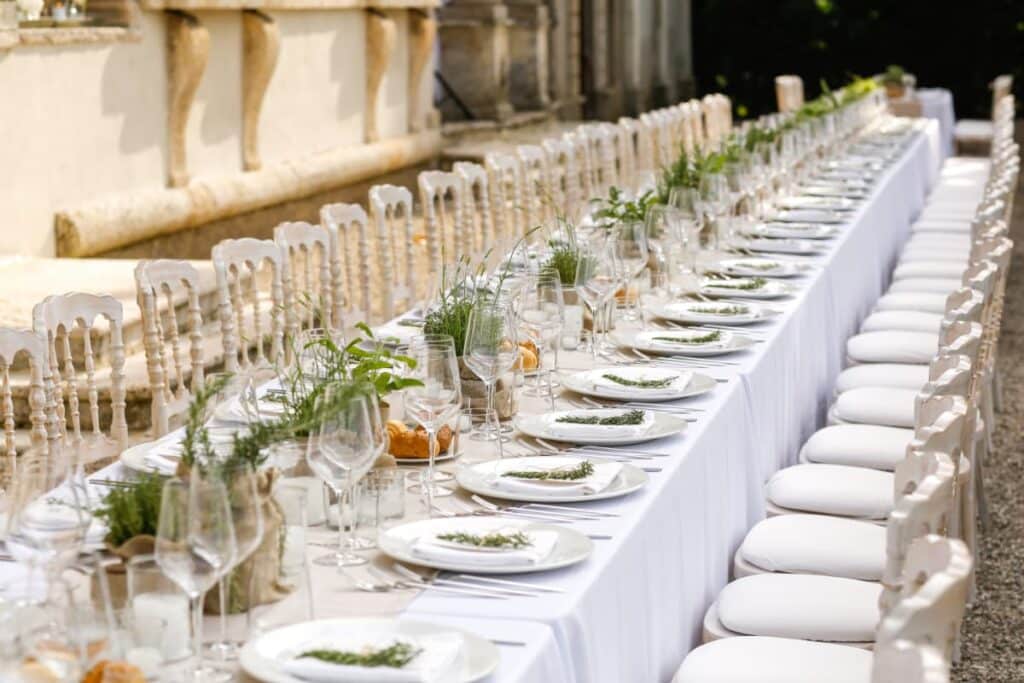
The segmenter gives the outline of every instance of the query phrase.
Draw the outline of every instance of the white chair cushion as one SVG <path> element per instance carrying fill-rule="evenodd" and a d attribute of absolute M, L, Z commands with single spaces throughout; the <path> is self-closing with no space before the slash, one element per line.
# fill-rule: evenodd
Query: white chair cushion
<path fill-rule="evenodd" d="M 839 465 L 893 471 L 895 467 L 906 456 L 906 449 L 914 434 L 913 429 L 864 424 L 844 424 L 829 426 L 815 432 L 801 448 L 800 462 Z"/>
<path fill-rule="evenodd" d="M 916 277 L 961 278 L 965 268 L 958 263 L 947 261 L 915 261 L 898 265 L 893 274 L 894 280 Z"/>
<path fill-rule="evenodd" d="M 937 232 L 921 233 L 913 235 L 904 246 L 905 248 L 913 246 L 930 247 L 956 249 L 962 249 L 968 252 L 971 242 L 971 235 L 967 233 Z"/>
<path fill-rule="evenodd" d="M 916 311 L 900 311 L 892 310 L 873 313 L 864 320 L 861 327 L 861 332 L 900 331 L 936 333 L 940 330 L 943 314 L 935 313 L 927 313 Z"/>
<path fill-rule="evenodd" d="M 905 249 L 900 255 L 899 260 L 901 264 L 919 261 L 929 261 L 952 262 L 960 265 L 961 269 L 964 269 L 969 259 L 969 254 L 957 251 L 953 251 L 922 246 Z"/>
<path fill-rule="evenodd" d="M 893 474 L 866 468 L 819 464 L 803 464 L 783 469 L 772 476 L 766 487 L 767 500 L 776 506 L 790 510 L 856 518 L 881 520 L 887 518 L 893 507 L 894 494 Z"/>
<path fill-rule="evenodd" d="M 880 583 L 838 577 L 798 574 L 760 574 L 739 579 L 727 585 L 718 596 L 716 608 L 719 621 L 727 630 L 744 635 L 767 636 L 833 642 L 860 643 L 872 642 L 880 614 L 878 603 L 882 588 Z"/>
<path fill-rule="evenodd" d="M 952 234 L 957 235 L 961 234 L 970 235 L 971 225 L 969 218 L 957 219 L 941 220 L 933 216 L 921 219 L 912 226 L 912 231 L 915 235 L 928 234 Z"/>
<path fill-rule="evenodd" d="M 931 293 L 895 293 L 883 295 L 876 303 L 876 310 L 916 310 L 935 313 L 945 313 L 946 295 Z"/>
<path fill-rule="evenodd" d="M 849 646 L 781 638 L 761 637 L 735 637 L 715 641 L 701 646 L 689 653 L 672 679 L 672 683 L 870 683 L 873 657 L 870 651 Z"/>
<path fill-rule="evenodd" d="M 747 535 L 740 548 L 740 555 L 748 563 L 766 571 L 794 574 L 810 574 L 876 581 L 881 579 L 885 561 L 886 543 L 886 528 L 876 523 L 819 515 L 790 514 L 772 517 L 759 522 Z"/>
<path fill-rule="evenodd" d="M 934 333 L 897 330 L 866 332 L 851 337 L 847 342 L 847 354 L 850 359 L 859 363 L 883 363 L 928 364 L 937 353 L 939 335 L 937 331 Z M 884 297 L 921 297 L 938 296 L 929 294 L 895 294 Z M 907 310 L 915 310 L 912 306 Z"/>
<path fill-rule="evenodd" d="M 838 422 L 909 428 L 914 428 L 915 401 L 919 390 L 887 387 L 860 387 L 839 394 L 829 414 L 831 421 Z"/>
<path fill-rule="evenodd" d="M 946 296 L 961 286 L 961 281 L 958 279 L 934 278 L 906 278 L 893 282 L 888 291 L 890 293 L 934 293 L 945 294 Z"/>
<path fill-rule="evenodd" d="M 856 388 L 867 387 L 892 387 L 919 390 L 928 380 L 928 365 L 920 364 L 873 363 L 853 366 L 842 371 L 836 381 L 836 393 L 842 393 Z"/>
<path fill-rule="evenodd" d="M 968 141 L 972 142 L 979 141 L 990 141 L 994 133 L 994 123 L 990 120 L 984 120 L 962 119 L 956 122 L 954 129 L 954 136 L 957 141 Z"/>

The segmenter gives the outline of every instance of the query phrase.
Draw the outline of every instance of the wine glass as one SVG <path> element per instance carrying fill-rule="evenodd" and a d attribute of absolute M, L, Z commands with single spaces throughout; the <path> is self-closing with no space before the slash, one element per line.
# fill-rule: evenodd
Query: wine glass
<path fill-rule="evenodd" d="M 353 497 L 356 483 L 371 467 L 386 446 L 386 441 L 375 431 L 374 422 L 370 415 L 371 408 L 379 410 L 367 394 L 356 388 L 340 384 L 326 386 L 317 401 L 317 411 L 320 424 L 307 449 L 307 461 L 311 469 L 331 488 L 337 499 L 339 543 L 337 552 L 314 559 L 315 563 L 324 566 L 351 566 L 365 564 L 367 559 L 350 551 L 354 545 L 355 509 Z M 345 530 L 345 519 L 349 520 L 347 536 Z M 345 510 L 345 500 L 349 505 L 348 515 Z"/>
<path fill-rule="evenodd" d="M 552 395 L 551 375 L 558 372 L 558 350 L 564 319 L 564 307 L 561 283 L 558 273 L 553 270 L 543 270 L 528 280 L 521 292 L 517 313 L 521 327 L 528 337 L 537 347 L 539 364 L 548 348 L 553 349 L 553 367 L 546 371 L 548 379 L 546 394 L 541 387 L 541 370 L 537 370 L 535 392 L 537 396 Z"/>
<path fill-rule="evenodd" d="M 600 329 L 604 335 L 610 321 L 601 324 L 601 312 L 618 287 L 620 282 L 618 262 L 611 241 L 606 235 L 594 234 L 590 239 L 580 244 L 576 272 L 575 283 L 578 294 L 592 314 L 594 333 L 591 340 L 592 357 L 596 362 L 599 344 L 596 339 L 596 333 Z"/>
<path fill-rule="evenodd" d="M 237 658 L 241 643 L 229 639 L 227 622 L 229 582 L 229 573 L 257 550 L 264 538 L 264 523 L 261 498 L 258 488 L 258 475 L 251 465 L 243 463 L 232 467 L 218 468 L 228 492 L 229 505 L 235 537 L 236 551 L 232 564 L 220 577 L 218 586 L 220 615 L 219 622 L 220 633 L 219 640 L 208 645 L 208 652 L 214 657 L 223 661 L 229 661 Z M 249 583 L 245 588 L 251 609 L 252 587 L 255 571 L 249 576 Z"/>
<path fill-rule="evenodd" d="M 228 489 L 216 474 L 193 467 L 188 483 L 180 479 L 170 479 L 163 486 L 154 558 L 164 574 L 182 589 L 190 599 L 192 613 L 193 663 L 190 680 L 207 682 L 227 680 L 232 673 L 202 666 L 202 651 L 203 599 L 206 593 L 230 567 L 234 561 L 237 549 L 230 505 Z"/>
<path fill-rule="evenodd" d="M 716 226 L 713 235 L 716 248 L 720 246 L 722 222 L 728 209 L 729 197 L 727 184 L 723 175 L 719 173 L 709 173 L 702 176 L 699 182 L 699 189 L 704 210 L 707 220 Z"/>
<path fill-rule="evenodd" d="M 463 354 L 465 364 L 486 386 L 486 410 L 496 416 L 495 394 L 498 380 L 513 367 L 519 354 L 514 307 L 519 301 L 519 297 L 508 301 L 480 295 L 474 303 L 468 319 Z M 481 433 L 480 439 L 500 441 L 500 433 L 489 432 Z"/>
<path fill-rule="evenodd" d="M 407 387 L 404 394 L 406 412 L 418 423 L 422 425 L 428 436 L 428 465 L 420 490 L 425 496 L 429 513 L 434 514 L 433 497 L 451 494 L 449 490 L 436 485 L 434 478 L 434 465 L 437 452 L 437 431 L 458 414 L 462 404 L 461 379 L 453 338 L 447 335 L 427 335 L 412 339 L 407 354 L 417 364 L 410 370 L 410 378 L 419 380 L 420 385 Z M 469 349 L 469 333 L 467 332 L 464 348 Z"/>
<path fill-rule="evenodd" d="M 634 297 L 630 294 L 635 281 L 648 267 L 649 257 L 649 247 L 647 237 L 647 229 L 644 222 L 636 221 L 627 221 L 613 227 L 611 236 L 615 257 L 619 264 L 623 290 L 623 302 L 627 311 L 632 311 L 634 318 L 638 316 L 638 296 Z M 630 306 L 631 301 L 634 305 Z"/>

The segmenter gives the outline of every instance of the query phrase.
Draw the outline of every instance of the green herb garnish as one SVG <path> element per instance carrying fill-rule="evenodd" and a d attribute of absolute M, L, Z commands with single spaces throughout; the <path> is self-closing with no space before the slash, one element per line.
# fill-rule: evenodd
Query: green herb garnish
<path fill-rule="evenodd" d="M 738 262 L 733 266 L 753 270 L 767 271 L 777 269 L 781 265 L 776 262 Z"/>
<path fill-rule="evenodd" d="M 762 288 L 768 282 L 765 278 L 758 277 L 743 281 L 717 281 L 708 285 L 715 288 L 720 288 L 742 290 L 754 290 Z"/>
<path fill-rule="evenodd" d="M 703 344 L 721 340 L 722 332 L 717 330 L 700 336 L 688 337 L 682 337 L 660 336 L 652 337 L 652 340 L 684 344 Z"/>
<path fill-rule="evenodd" d="M 571 424 L 612 426 L 627 426 L 638 425 L 643 422 L 645 414 L 643 410 L 633 410 L 617 415 L 604 417 L 593 415 L 568 415 L 558 418 L 555 422 Z"/>
<path fill-rule="evenodd" d="M 365 667 L 372 668 L 382 667 L 395 668 L 403 668 L 423 651 L 408 643 L 399 641 L 385 648 L 377 649 L 368 648 L 361 652 L 356 652 L 327 649 L 317 649 L 304 652 L 296 658 L 311 658 L 333 664 Z"/>
<path fill-rule="evenodd" d="M 485 548 L 506 548 L 517 549 L 532 546 L 533 542 L 528 535 L 522 532 L 515 532 L 511 534 L 505 534 L 498 532 L 492 532 L 485 534 L 475 534 L 463 532 L 452 532 L 436 535 L 437 539 L 463 545 Z"/>
<path fill-rule="evenodd" d="M 549 480 L 562 481 L 574 481 L 586 478 L 594 473 L 594 465 L 589 461 L 584 461 L 571 468 L 559 468 L 548 470 L 524 470 L 508 471 L 501 474 L 501 476 L 523 479 L 528 479 L 545 481 Z"/>
<path fill-rule="evenodd" d="M 694 313 L 700 313 L 716 315 L 744 315 L 749 313 L 750 309 L 747 306 L 733 305 L 732 306 L 716 307 L 691 307 L 690 311 Z"/>
<path fill-rule="evenodd" d="M 650 379 L 634 380 L 611 373 L 604 373 L 602 377 L 618 384 L 631 387 L 660 389 L 667 387 L 678 378 L 674 376 L 659 379 Z"/>

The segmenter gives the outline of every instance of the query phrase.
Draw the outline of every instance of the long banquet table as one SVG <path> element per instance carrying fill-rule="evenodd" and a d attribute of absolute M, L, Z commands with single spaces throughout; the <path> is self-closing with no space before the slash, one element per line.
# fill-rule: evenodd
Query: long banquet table
<path fill-rule="evenodd" d="M 798 281 L 799 292 L 776 305 L 785 312 L 768 322 L 753 326 L 765 339 L 751 350 L 728 356 L 740 364 L 701 372 L 729 380 L 708 394 L 681 402 L 704 411 L 683 435 L 655 442 L 657 449 L 672 455 L 649 463 L 661 468 L 643 490 L 624 498 L 592 503 L 585 507 L 619 513 L 614 520 L 573 524 L 581 531 L 612 535 L 611 540 L 597 540 L 594 556 L 578 566 L 526 578 L 535 584 L 562 587 L 568 592 L 537 598 L 489 601 L 424 592 L 403 613 L 418 618 L 455 615 L 537 621 L 552 627 L 568 677 L 554 680 L 582 683 L 668 680 L 687 652 L 699 643 L 703 613 L 728 580 L 732 557 L 746 531 L 764 515 L 762 483 L 777 469 L 795 463 L 800 444 L 822 423 L 832 385 L 844 362 L 844 343 L 883 292 L 899 250 L 943 159 L 937 121 L 927 121 L 896 162 L 885 171 L 870 196 L 816 262 L 821 268 Z M 562 367 L 581 369 L 591 366 L 588 355 L 563 353 Z"/>
<path fill-rule="evenodd" d="M 774 471 L 795 462 L 800 444 L 822 423 L 833 381 L 843 365 L 844 343 L 880 295 L 913 219 L 936 177 L 943 154 L 937 122 L 929 119 L 878 181 L 872 193 L 820 255 L 805 261 L 817 267 L 794 281 L 797 290 L 791 298 L 767 303 L 782 314 L 749 328 L 761 341 L 751 349 L 724 357 L 736 363 L 699 371 L 722 380 L 712 392 L 680 402 L 699 411 L 684 434 L 655 442 L 644 448 L 668 454 L 642 463 L 655 469 L 646 488 L 622 498 L 582 506 L 614 513 L 617 517 L 572 524 L 578 531 L 601 536 L 590 559 L 567 569 L 515 577 L 519 581 L 562 589 L 564 593 L 498 600 L 467 598 L 441 592 L 361 593 L 334 569 L 316 569 L 312 586 L 316 617 L 391 615 L 464 627 L 499 643 L 501 664 L 487 682 L 615 683 L 668 680 L 687 652 L 700 642 L 702 616 L 729 577 L 732 557 L 746 531 L 764 515 L 762 484 Z M 592 368 L 591 355 L 578 351 L 560 354 L 564 371 Z M 532 414 L 550 409 L 541 399 L 523 398 L 519 411 Z M 470 446 L 461 460 L 494 457 L 480 445 Z M 316 546 L 334 540 L 333 533 L 320 529 L 310 539 Z M 129 476 L 119 463 L 102 472 L 111 479 Z M 279 608 L 301 615 L 294 595 Z M 510 451 L 524 453 L 517 444 L 509 444 Z"/>

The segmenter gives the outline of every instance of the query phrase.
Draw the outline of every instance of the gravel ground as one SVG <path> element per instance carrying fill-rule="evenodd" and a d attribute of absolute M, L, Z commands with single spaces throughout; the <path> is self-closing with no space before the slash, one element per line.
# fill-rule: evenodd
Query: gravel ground
<path fill-rule="evenodd" d="M 1003 411 L 999 414 L 994 439 L 994 452 L 986 462 L 985 482 L 990 512 L 989 524 L 983 533 L 977 569 L 978 597 L 965 622 L 961 661 L 956 668 L 954 680 L 966 683 L 1024 682 L 1024 477 L 1024 314 L 1024 269 L 1020 266 L 1024 247 L 1024 192 L 1018 187 L 1010 236 L 1015 240 L 1013 267 L 1008 284 L 998 360 L 1003 383 Z"/>

